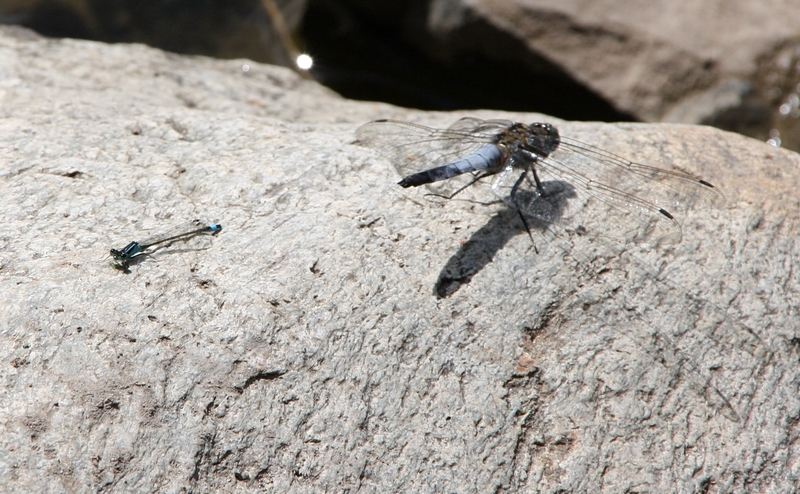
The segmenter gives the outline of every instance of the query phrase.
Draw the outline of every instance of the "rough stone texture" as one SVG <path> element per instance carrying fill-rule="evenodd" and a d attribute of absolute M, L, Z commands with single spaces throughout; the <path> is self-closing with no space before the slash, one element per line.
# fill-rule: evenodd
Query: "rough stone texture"
<path fill-rule="evenodd" d="M 555 122 L 564 133 L 643 161 L 699 173 L 718 184 L 727 196 L 726 208 L 683 215 L 684 242 L 669 248 L 647 250 L 561 231 L 536 233 L 538 253 L 513 213 L 497 205 L 428 201 L 421 190 L 403 190 L 391 165 L 371 150 L 350 144 L 359 123 L 386 116 L 445 126 L 462 114 L 431 114 L 344 100 L 284 69 L 246 62 L 181 57 L 140 46 L 45 40 L 20 29 L 1 28 L 0 33 L 0 212 L 0 284 L 5 301 L 0 307 L 0 483 L 4 491 L 45 492 L 127 491 L 466 492 L 788 492 L 799 488 L 798 431 L 798 236 L 796 220 L 800 156 L 740 136 L 702 127 Z M 223 233 L 206 243 L 169 246 L 123 273 L 109 268 L 108 249 L 197 216 L 224 224 Z M 540 120 L 546 116 L 477 112 L 477 116 Z"/>

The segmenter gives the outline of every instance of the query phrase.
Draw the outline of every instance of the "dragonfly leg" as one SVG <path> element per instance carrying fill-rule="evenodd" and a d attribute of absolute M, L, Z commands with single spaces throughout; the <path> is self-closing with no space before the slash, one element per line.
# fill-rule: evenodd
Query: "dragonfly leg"
<path fill-rule="evenodd" d="M 540 253 L 539 252 L 535 242 L 532 235 L 531 230 L 525 217 L 521 210 L 517 209 L 520 218 L 523 223 L 535 250 L 536 254 Z"/>
<path fill-rule="evenodd" d="M 516 197 L 519 187 L 526 178 L 528 174 L 526 169 L 520 176 L 515 183 L 511 190 L 510 195 L 511 202 L 512 202 L 514 207 L 517 211 L 533 244 L 535 250 L 538 255 L 538 249 L 532 235 L 531 230 L 525 217 L 522 211 L 517 202 Z M 538 184 L 538 179 L 534 174 L 535 179 Z"/>
<path fill-rule="evenodd" d="M 513 186 L 510 192 L 509 196 L 515 208 L 519 211 L 520 209 L 516 198 L 518 190 L 523 180 L 525 180 L 527 175 L 527 170 L 525 170 L 516 181 Z"/>
<path fill-rule="evenodd" d="M 469 187 L 473 185 L 482 179 L 493 174 L 489 173 L 483 173 L 474 178 L 474 179 L 465 185 L 461 187 L 451 194 L 449 196 L 447 195 L 436 194 L 432 193 L 426 195 L 432 195 L 432 196 L 444 198 L 449 200 L 454 198 L 458 194 Z"/>
<path fill-rule="evenodd" d="M 533 176 L 535 183 L 536 188 L 540 195 L 540 196 L 544 197 L 546 194 L 541 182 L 536 171 L 534 167 L 530 168 L 531 173 Z"/>
<path fill-rule="evenodd" d="M 536 154 L 524 150 L 519 152 L 521 156 L 520 161 L 525 164 L 526 174 L 529 171 L 534 178 L 536 190 L 539 192 L 540 196 L 545 196 L 545 192 L 541 182 L 536 172 L 535 165 L 541 158 Z M 532 182 L 531 185 L 535 185 Z"/>

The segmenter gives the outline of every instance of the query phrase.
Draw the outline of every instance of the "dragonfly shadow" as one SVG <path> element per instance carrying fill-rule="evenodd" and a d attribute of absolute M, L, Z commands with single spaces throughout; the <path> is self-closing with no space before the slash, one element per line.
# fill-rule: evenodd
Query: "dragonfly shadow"
<path fill-rule="evenodd" d="M 513 237 L 526 231 L 526 222 L 528 229 L 544 232 L 554 223 L 559 221 L 567 207 L 568 201 L 576 196 L 574 187 L 567 182 L 559 181 L 548 181 L 541 183 L 545 193 L 540 194 L 534 190 L 520 189 L 515 195 L 513 203 L 518 204 L 518 209 L 509 208 L 492 217 L 489 222 L 474 233 L 448 261 L 441 270 L 434 288 L 434 294 L 440 299 L 449 297 L 466 284 L 490 262 L 498 251 Z M 524 224 L 520 217 L 520 210 L 526 211 Z"/>

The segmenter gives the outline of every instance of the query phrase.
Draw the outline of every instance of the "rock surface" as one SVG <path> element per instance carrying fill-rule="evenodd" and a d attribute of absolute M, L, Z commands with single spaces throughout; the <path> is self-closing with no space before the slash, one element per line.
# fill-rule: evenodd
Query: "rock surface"
<path fill-rule="evenodd" d="M 392 165 L 371 150 L 351 144 L 357 125 L 382 116 L 445 126 L 463 114 L 434 114 L 348 101 L 286 70 L 247 62 L 173 56 L 143 46 L 42 39 L 22 29 L 0 28 L 0 212 L 0 285 L 6 301 L 0 308 L 0 480 L 4 490 L 26 492 L 145 491 L 217 491 L 622 492 L 626 491 L 785 492 L 799 488 L 797 342 L 800 329 L 797 224 L 800 156 L 736 135 L 702 127 L 559 122 L 540 115 L 477 112 L 477 116 L 553 121 L 562 131 L 626 157 L 701 174 L 725 191 L 726 207 L 681 215 L 685 239 L 676 246 L 649 250 L 562 231 L 535 233 L 535 249 L 512 210 L 463 200 L 430 202 L 421 190 L 400 189 Z M 197 217 L 224 224 L 222 233 L 199 244 L 171 245 L 131 267 L 129 275 L 110 268 L 108 249 Z"/>

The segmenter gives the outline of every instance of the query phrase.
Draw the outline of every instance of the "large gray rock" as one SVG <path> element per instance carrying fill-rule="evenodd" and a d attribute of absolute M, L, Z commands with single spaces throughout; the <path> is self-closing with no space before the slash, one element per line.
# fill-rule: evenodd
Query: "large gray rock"
<path fill-rule="evenodd" d="M 766 139 L 770 130 L 776 128 L 786 132 L 783 141 L 798 148 L 796 113 L 787 122 L 778 112 L 780 105 L 797 94 L 799 49 L 796 26 L 800 25 L 800 11 L 779 0 L 760 2 L 741 0 L 721 4 L 713 1 L 676 2 L 671 0 L 631 3 L 624 0 L 604 0 L 591 2 L 540 0 L 433 0 L 424 14 L 427 37 L 420 39 L 419 48 L 431 54 L 453 58 L 478 53 L 511 65 L 521 65 L 544 71 L 557 70 L 608 100 L 616 108 L 642 120 L 690 123 L 706 123 Z"/>
<path fill-rule="evenodd" d="M 593 2 L 538 0 L 520 0 L 512 2 L 490 0 L 468 1 L 434 0 L 428 11 L 428 30 L 457 45 L 450 49 L 477 48 L 499 57 L 503 47 L 484 41 L 470 46 L 470 38 L 463 32 L 479 21 L 526 43 L 533 52 L 551 61 L 588 87 L 605 97 L 618 108 L 645 120 L 665 120 L 698 122 L 716 112 L 741 104 L 758 77 L 759 62 L 779 54 L 780 50 L 795 40 L 800 13 L 781 0 L 755 3 L 744 0 L 726 3 L 723 9 L 715 2 L 643 2 L 632 7 L 630 2 L 615 0 Z"/>
<path fill-rule="evenodd" d="M 431 114 L 344 100 L 284 69 L 246 62 L 180 57 L 140 46 L 40 39 L 25 30 L 0 30 L 1 287 L 5 301 L 0 307 L 0 483 L 5 491 L 50 492 L 119 491 L 232 491 L 607 492 L 635 491 L 786 492 L 797 488 L 798 270 L 796 265 L 799 155 L 714 129 L 671 125 L 612 125 L 553 121 L 563 132 L 622 155 L 703 175 L 726 194 L 726 206 L 682 213 L 684 240 L 677 245 L 647 250 L 604 237 L 534 230 L 535 248 L 512 210 L 463 200 L 432 202 L 419 190 L 400 189 L 392 165 L 372 150 L 350 144 L 359 123 L 386 116 L 445 126 L 463 114 Z M 165 248 L 122 273 L 109 267 L 108 249 L 197 217 L 224 224 L 221 235 Z M 478 116 L 541 120 L 546 116 L 477 112 Z"/>

